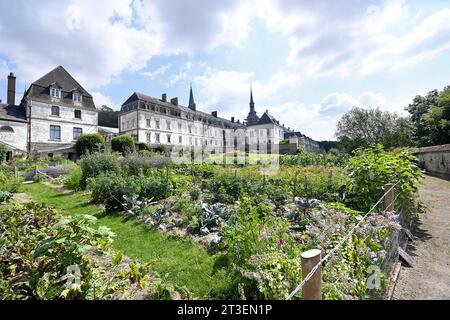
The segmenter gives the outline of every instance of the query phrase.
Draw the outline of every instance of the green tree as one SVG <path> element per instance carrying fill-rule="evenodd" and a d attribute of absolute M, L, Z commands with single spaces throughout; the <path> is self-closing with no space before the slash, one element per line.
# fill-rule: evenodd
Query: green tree
<path fill-rule="evenodd" d="M 411 104 L 410 104 L 405 108 L 410 114 L 411 121 L 414 125 L 414 135 L 418 142 L 419 146 L 437 145 L 450 143 L 450 86 L 446 86 L 440 93 L 437 89 L 430 92 L 425 96 L 416 96 Z"/>
<path fill-rule="evenodd" d="M 378 108 L 365 108 L 355 107 L 342 116 L 337 125 L 336 135 L 342 146 L 348 152 L 360 147 L 367 147 L 373 145 L 382 144 L 385 148 L 410 146 L 414 144 L 411 138 L 413 131 L 413 127 L 409 119 L 387 111 L 383 111 Z"/>
<path fill-rule="evenodd" d="M 124 155 L 128 153 L 132 153 L 135 152 L 135 143 L 133 139 L 130 135 L 119 135 L 121 136 L 114 137 L 111 141 L 111 143 L 112 151 L 119 152 Z"/>
<path fill-rule="evenodd" d="M 82 134 L 78 139 L 75 146 L 77 154 L 80 156 L 84 155 L 88 153 L 100 152 L 104 151 L 105 145 L 103 137 L 99 134 L 98 133 L 94 134 Z"/>

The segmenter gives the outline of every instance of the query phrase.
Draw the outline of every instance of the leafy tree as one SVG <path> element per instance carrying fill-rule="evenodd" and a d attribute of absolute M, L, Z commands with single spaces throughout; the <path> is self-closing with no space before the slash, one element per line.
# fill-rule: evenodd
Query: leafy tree
<path fill-rule="evenodd" d="M 78 139 L 75 146 L 77 154 L 80 156 L 84 155 L 88 153 L 100 152 L 104 151 L 105 145 L 103 137 L 99 134 L 97 133 L 95 134 L 82 134 Z"/>
<path fill-rule="evenodd" d="M 430 92 L 425 96 L 416 96 L 411 104 L 410 104 L 405 108 L 410 114 L 411 121 L 414 125 L 414 134 L 419 146 L 424 146 L 446 144 L 450 143 L 450 86 L 446 86 L 440 93 L 437 89 Z"/>
<path fill-rule="evenodd" d="M 114 111 L 113 109 L 103 105 L 100 109 L 99 113 L 98 114 L 98 124 L 99 126 L 103 126 L 115 128 L 118 128 L 118 121 L 119 111 Z"/>
<path fill-rule="evenodd" d="M 381 144 L 387 148 L 409 146 L 413 144 L 411 138 L 413 131 L 413 127 L 408 118 L 398 116 L 398 114 L 380 110 L 379 108 L 371 108 L 367 109 L 358 107 L 354 107 L 348 112 L 342 116 L 337 125 L 336 135 L 342 146 L 347 151 L 351 151 L 359 147 L 367 147 L 373 145 Z"/>
<path fill-rule="evenodd" d="M 121 136 L 114 137 L 111 141 L 111 143 L 112 151 L 119 152 L 124 155 L 128 153 L 132 153 L 135 152 L 135 143 L 133 139 L 130 135 L 119 135 Z"/>
<path fill-rule="evenodd" d="M 0 163 L 4 161 L 6 157 L 8 150 L 6 146 L 0 143 Z"/>

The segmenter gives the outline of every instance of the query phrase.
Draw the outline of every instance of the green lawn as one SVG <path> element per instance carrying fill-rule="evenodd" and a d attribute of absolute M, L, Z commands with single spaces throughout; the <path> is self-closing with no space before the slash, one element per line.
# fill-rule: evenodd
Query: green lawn
<path fill-rule="evenodd" d="M 59 209 L 65 214 L 89 214 L 97 216 L 99 224 L 109 227 L 116 235 L 114 246 L 126 255 L 144 262 L 151 262 L 155 271 L 169 282 L 181 286 L 186 286 L 196 297 L 205 297 L 212 288 L 215 292 L 227 290 L 231 282 L 222 270 L 215 272 L 215 265 L 220 265 L 220 255 L 210 255 L 202 248 L 191 240 L 167 236 L 139 222 L 131 220 L 127 221 L 117 215 L 105 215 L 102 209 L 89 203 L 89 196 L 81 193 L 65 194 L 51 187 L 38 183 L 23 185 L 23 189 L 34 201 L 53 206 Z"/>

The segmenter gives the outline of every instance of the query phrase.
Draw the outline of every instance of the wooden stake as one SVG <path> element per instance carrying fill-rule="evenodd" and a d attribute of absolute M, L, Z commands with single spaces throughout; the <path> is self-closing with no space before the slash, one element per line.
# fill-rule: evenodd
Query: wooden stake
<path fill-rule="evenodd" d="M 387 212 L 394 211 L 394 185 L 390 183 L 389 183 L 385 185 L 384 190 L 386 194 L 385 199 L 385 209 Z"/>
<path fill-rule="evenodd" d="M 321 300 L 321 290 L 322 284 L 321 269 L 320 265 L 312 276 L 304 285 L 302 289 L 302 296 L 303 300 Z M 302 271 L 302 275 L 303 279 L 307 276 L 316 265 L 320 262 L 321 258 L 321 251 L 317 249 L 312 249 L 301 254 Z"/>

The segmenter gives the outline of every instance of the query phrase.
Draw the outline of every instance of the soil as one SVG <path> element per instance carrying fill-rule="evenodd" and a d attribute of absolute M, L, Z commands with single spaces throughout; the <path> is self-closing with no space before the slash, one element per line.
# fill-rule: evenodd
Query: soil
<path fill-rule="evenodd" d="M 18 203 L 22 204 L 31 202 L 32 201 L 28 194 L 24 193 L 15 193 L 14 196 L 14 200 Z"/>
<path fill-rule="evenodd" d="M 409 243 L 407 250 L 412 259 L 413 267 L 402 266 L 400 272 L 399 278 L 394 291 L 393 299 L 400 300 L 414 300 L 423 299 L 427 300 L 442 299 L 450 299 L 450 181 L 448 181 L 433 177 L 426 177 L 425 184 L 419 191 L 420 199 L 428 208 L 428 212 L 421 216 L 417 226 L 414 231 L 414 241 Z"/>

